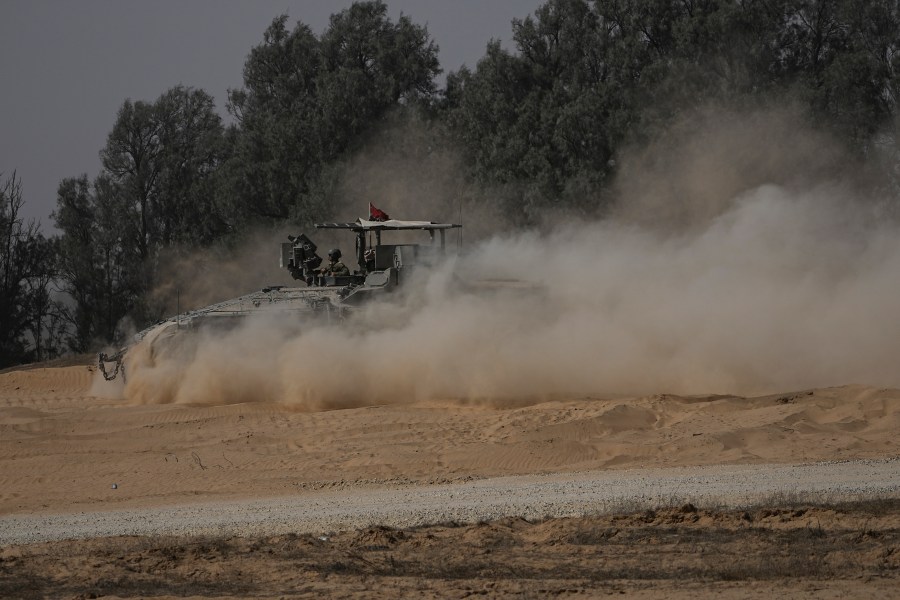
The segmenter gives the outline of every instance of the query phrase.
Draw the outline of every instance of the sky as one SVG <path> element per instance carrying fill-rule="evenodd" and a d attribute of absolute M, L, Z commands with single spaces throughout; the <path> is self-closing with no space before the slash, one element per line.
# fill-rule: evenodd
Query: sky
<path fill-rule="evenodd" d="M 23 218 L 40 220 L 46 232 L 54 229 L 49 215 L 54 210 L 59 181 L 86 173 L 91 179 L 100 172 L 99 153 L 114 122 L 117 111 L 126 99 L 152 101 L 173 86 L 183 85 L 204 90 L 213 96 L 224 118 L 227 89 L 241 88 L 243 63 L 251 48 L 261 42 L 263 32 L 276 16 L 288 13 L 290 26 L 301 20 L 319 34 L 327 28 L 329 16 L 349 6 L 352 0 L 122 0 L 3 0 L 0 24 L 0 181 L 15 173 L 21 181 L 24 201 Z M 529 15 L 544 2 L 540 0 L 386 0 L 392 21 L 403 14 L 427 28 L 440 49 L 440 61 L 445 73 L 466 64 L 472 68 L 483 55 L 489 39 L 498 39 L 508 48 L 511 44 L 511 20 Z"/>

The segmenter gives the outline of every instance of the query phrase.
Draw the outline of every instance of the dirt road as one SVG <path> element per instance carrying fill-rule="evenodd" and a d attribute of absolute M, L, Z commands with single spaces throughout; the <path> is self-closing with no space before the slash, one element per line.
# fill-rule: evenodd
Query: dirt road
<path fill-rule="evenodd" d="M 739 507 L 771 500 L 809 499 L 818 502 L 877 497 L 900 497 L 900 459 L 887 459 L 793 465 L 719 465 L 670 469 L 650 469 L 489 478 L 447 485 L 375 486 L 352 486 L 341 489 L 301 491 L 295 495 L 262 500 L 211 502 L 134 510 L 121 510 L 58 514 L 23 514 L 0 517 L 0 545 L 122 535 L 272 535 L 288 533 L 327 533 L 379 525 L 404 528 L 450 522 L 473 523 L 517 516 L 532 520 L 554 517 L 575 517 L 677 505 L 689 502 L 702 507 Z"/>

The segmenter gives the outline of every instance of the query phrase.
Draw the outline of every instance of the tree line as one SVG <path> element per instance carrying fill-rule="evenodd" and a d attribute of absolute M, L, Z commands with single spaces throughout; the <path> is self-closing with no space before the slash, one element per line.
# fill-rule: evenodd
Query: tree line
<path fill-rule="evenodd" d="M 404 16 L 392 21 L 382 0 L 359 2 L 333 16 L 320 36 L 300 21 L 289 28 L 286 15 L 275 18 L 245 60 L 242 86 L 227 93 L 228 126 L 216 112 L 214 100 L 206 91 L 178 85 L 151 101 L 124 101 L 100 152 L 102 169 L 93 179 L 85 174 L 60 181 L 53 220 L 60 234 L 47 237 L 20 218 L 21 184 L 14 173 L 0 178 L 0 367 L 93 349 L 116 340 L 117 326 L 127 315 L 140 327 L 162 317 L 166 308 L 152 294 L 167 252 L 229 245 L 253 227 L 291 224 L 300 228 L 333 216 L 337 202 L 336 172 L 386 124 L 415 120 L 426 123 L 437 138 L 460 154 L 467 181 L 492 191 L 480 199 L 518 225 L 531 225 L 549 208 L 596 216 L 607 207 L 621 149 L 651 140 L 683 112 L 707 103 L 741 106 L 783 98 L 802 105 L 809 115 L 863 162 L 879 163 L 888 193 L 896 196 L 897 118 L 900 12 L 896 2 L 837 0 L 548 0 L 531 15 L 512 21 L 512 51 L 491 40 L 476 66 L 448 73 L 443 89 L 435 83 L 441 72 L 437 46 L 425 27 Z"/>

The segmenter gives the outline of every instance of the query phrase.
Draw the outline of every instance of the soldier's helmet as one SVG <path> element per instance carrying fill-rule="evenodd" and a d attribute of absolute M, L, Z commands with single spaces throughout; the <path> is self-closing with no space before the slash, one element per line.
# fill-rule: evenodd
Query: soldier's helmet
<path fill-rule="evenodd" d="M 333 260 L 337 260 L 341 258 L 342 254 L 340 249 L 336 248 L 332 249 L 328 252 L 328 257 Z"/>

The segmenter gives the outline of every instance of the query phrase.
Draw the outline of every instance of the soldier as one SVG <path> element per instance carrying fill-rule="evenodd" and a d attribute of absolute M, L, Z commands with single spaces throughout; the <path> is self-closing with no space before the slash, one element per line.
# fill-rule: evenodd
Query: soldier
<path fill-rule="evenodd" d="M 324 276 L 349 276 L 350 272 L 347 266 L 340 261 L 342 254 L 339 248 L 335 248 L 328 252 L 329 263 L 320 269 L 321 275 Z"/>

